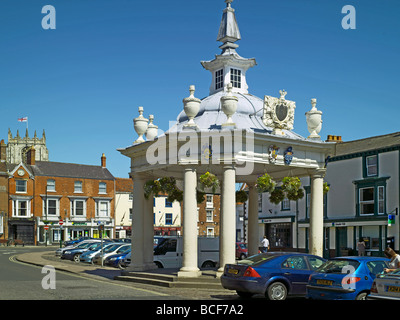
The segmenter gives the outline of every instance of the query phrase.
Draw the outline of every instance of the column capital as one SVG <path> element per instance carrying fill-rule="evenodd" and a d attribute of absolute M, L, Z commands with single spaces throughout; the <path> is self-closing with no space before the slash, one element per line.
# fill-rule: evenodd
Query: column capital
<path fill-rule="evenodd" d="M 313 178 L 324 178 L 326 174 L 326 168 L 317 168 L 319 169 L 310 170 L 309 173 L 310 171 L 310 176 Z"/>

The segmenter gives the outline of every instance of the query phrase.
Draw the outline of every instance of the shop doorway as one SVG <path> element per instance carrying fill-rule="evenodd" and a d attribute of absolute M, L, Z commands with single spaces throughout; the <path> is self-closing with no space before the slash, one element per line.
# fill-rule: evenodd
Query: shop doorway
<path fill-rule="evenodd" d="M 347 227 L 337 227 L 336 230 L 336 256 L 346 256 L 348 255 L 347 240 Z"/>

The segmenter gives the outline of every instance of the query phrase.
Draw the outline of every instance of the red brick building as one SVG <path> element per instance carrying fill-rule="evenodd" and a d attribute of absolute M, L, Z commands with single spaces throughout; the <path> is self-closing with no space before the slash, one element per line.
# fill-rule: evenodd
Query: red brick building
<path fill-rule="evenodd" d="M 17 165 L 9 165 L 9 210 L 8 214 L 9 238 L 25 240 L 23 242 L 34 244 L 47 242 L 51 243 L 83 236 L 99 237 L 98 227 L 100 223 L 104 225 L 104 234 L 109 237 L 114 237 L 114 225 L 115 179 L 106 167 L 106 159 L 103 153 L 101 160 L 101 165 L 96 166 L 45 161 L 35 161 L 35 149 L 31 148 L 28 153 L 26 163 L 21 163 Z M 61 228 L 59 223 L 61 219 L 63 223 Z"/>

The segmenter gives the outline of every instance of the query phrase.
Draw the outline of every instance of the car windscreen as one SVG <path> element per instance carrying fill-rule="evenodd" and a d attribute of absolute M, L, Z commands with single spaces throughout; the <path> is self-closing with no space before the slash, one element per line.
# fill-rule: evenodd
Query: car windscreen
<path fill-rule="evenodd" d="M 346 274 L 354 272 L 358 267 L 360 264 L 358 261 L 349 259 L 337 259 L 333 260 L 330 260 L 325 263 L 315 271 L 322 273 L 331 273 Z"/>
<path fill-rule="evenodd" d="M 247 245 L 244 243 L 239 243 L 238 246 L 242 249 L 247 249 Z"/>
<path fill-rule="evenodd" d="M 263 254 L 258 254 L 239 261 L 238 264 L 243 264 L 251 266 L 256 266 L 267 261 L 269 261 L 276 258 L 276 255 L 272 255 L 267 253 Z"/>
<path fill-rule="evenodd" d="M 111 245 L 109 246 L 103 250 L 105 253 L 111 252 L 115 250 L 122 245 Z"/>
<path fill-rule="evenodd" d="M 94 251 L 101 247 L 101 243 L 93 243 L 95 244 L 91 244 L 88 248 L 89 250 Z"/>

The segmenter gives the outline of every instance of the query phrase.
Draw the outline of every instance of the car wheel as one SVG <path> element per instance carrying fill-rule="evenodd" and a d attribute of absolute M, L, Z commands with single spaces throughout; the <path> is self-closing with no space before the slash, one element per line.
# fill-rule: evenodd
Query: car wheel
<path fill-rule="evenodd" d="M 163 265 L 159 262 L 155 262 L 155 264 L 156 264 L 158 268 L 163 268 Z"/>
<path fill-rule="evenodd" d="M 253 295 L 253 293 L 240 291 L 236 291 L 238 295 L 242 298 L 251 298 Z"/>
<path fill-rule="evenodd" d="M 210 261 L 207 261 L 203 263 L 202 268 L 214 268 L 215 266 L 215 264 L 214 263 Z"/>
<path fill-rule="evenodd" d="M 267 289 L 266 293 L 266 297 L 270 300 L 285 300 L 287 296 L 287 289 L 286 287 L 283 283 L 279 282 L 274 282 L 276 283 L 272 283 Z"/>
<path fill-rule="evenodd" d="M 118 263 L 118 268 L 122 270 L 124 270 L 126 268 L 123 262 L 123 261 L 120 260 Z"/>
<path fill-rule="evenodd" d="M 246 259 L 246 255 L 242 253 L 240 256 L 240 260 Z"/>
<path fill-rule="evenodd" d="M 369 295 L 365 292 L 362 292 L 356 296 L 355 300 L 367 300 L 367 295 Z"/>
<path fill-rule="evenodd" d="M 80 254 L 75 254 L 73 257 L 73 261 L 77 263 L 81 262 L 80 261 Z"/>

